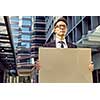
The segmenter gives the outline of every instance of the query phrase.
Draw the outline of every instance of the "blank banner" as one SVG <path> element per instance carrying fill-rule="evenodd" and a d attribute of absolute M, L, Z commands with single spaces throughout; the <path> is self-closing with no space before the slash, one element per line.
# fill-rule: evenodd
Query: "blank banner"
<path fill-rule="evenodd" d="M 60 48 L 39 48 L 39 58 L 41 66 L 39 74 L 39 82 L 42 83 L 91 83 L 93 82 L 92 77 L 92 73 L 88 68 L 89 65 L 91 60 L 91 49 L 87 48 L 68 48 L 64 49 Z"/>

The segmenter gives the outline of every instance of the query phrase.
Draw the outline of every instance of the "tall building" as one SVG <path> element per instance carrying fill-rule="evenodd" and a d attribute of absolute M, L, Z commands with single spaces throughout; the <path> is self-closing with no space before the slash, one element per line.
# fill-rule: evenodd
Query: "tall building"
<path fill-rule="evenodd" d="M 38 48 L 43 46 L 43 45 L 45 42 L 45 31 L 46 33 L 45 28 L 45 17 L 43 16 L 34 16 L 33 19 L 33 30 L 31 42 L 31 47 L 32 57 L 36 59 L 38 58 Z"/>
<path fill-rule="evenodd" d="M 30 82 L 31 80 L 31 71 L 33 66 L 31 62 L 31 44 L 30 39 L 31 41 L 32 27 L 32 16 L 11 16 L 10 19 L 13 36 L 13 39 L 15 47 L 16 54 L 17 68 L 18 73 L 19 77 L 19 82 Z"/>
<path fill-rule="evenodd" d="M 39 51 L 39 47 L 42 47 L 45 42 L 45 32 L 46 34 L 45 25 L 45 17 L 43 16 L 33 16 L 33 29 L 31 41 L 31 57 L 35 59 L 34 60 L 35 62 L 38 58 Z M 34 78 L 33 76 L 34 79 L 34 82 L 38 82 L 38 72 L 35 68 L 33 71 L 34 76 L 33 74 Z"/>
<path fill-rule="evenodd" d="M 34 69 L 33 63 L 38 57 L 38 48 L 42 46 L 43 46 L 43 45 L 45 41 L 45 17 L 43 16 L 11 16 L 10 19 L 12 32 L 13 34 L 13 39 L 16 53 L 17 69 L 19 77 L 19 82 L 37 82 L 37 73 L 36 69 Z"/>
<path fill-rule="evenodd" d="M 64 16 L 66 19 L 68 23 L 68 32 L 66 36 L 66 39 L 70 42 L 75 43 L 78 47 L 91 48 L 92 50 L 92 59 L 94 63 L 93 79 L 93 82 L 100 82 L 100 64 L 99 60 L 100 58 L 99 54 L 100 56 L 99 50 L 100 52 L 100 16 Z M 46 38 L 46 42 L 48 42 L 52 40 L 53 38 L 54 40 L 54 38 L 52 30 L 53 24 L 55 20 L 53 16 L 47 16 L 46 19 L 46 27 L 47 31 Z"/>
<path fill-rule="evenodd" d="M 12 38 L 11 30 L 10 26 L 9 17 L 7 16 L 0 16 L 0 83 L 4 82 L 8 82 L 10 81 L 10 77 L 13 77 L 15 79 L 16 74 L 17 76 L 16 69 L 16 62 L 14 48 Z"/>

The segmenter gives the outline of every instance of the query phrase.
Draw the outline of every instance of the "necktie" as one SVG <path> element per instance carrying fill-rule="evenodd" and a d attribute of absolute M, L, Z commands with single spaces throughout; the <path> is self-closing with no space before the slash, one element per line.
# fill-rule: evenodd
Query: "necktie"
<path fill-rule="evenodd" d="M 59 41 L 60 45 L 61 43 L 61 48 L 64 48 L 64 42 L 63 41 Z"/>

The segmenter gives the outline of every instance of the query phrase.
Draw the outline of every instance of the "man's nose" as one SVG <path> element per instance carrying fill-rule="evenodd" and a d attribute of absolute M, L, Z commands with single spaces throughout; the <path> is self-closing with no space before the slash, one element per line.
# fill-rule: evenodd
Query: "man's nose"
<path fill-rule="evenodd" d="M 64 29 L 64 27 L 62 26 L 59 28 Z"/>

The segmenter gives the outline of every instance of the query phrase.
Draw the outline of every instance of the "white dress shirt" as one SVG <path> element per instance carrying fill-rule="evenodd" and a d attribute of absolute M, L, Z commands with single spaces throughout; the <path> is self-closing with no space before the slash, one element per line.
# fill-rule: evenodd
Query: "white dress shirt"
<path fill-rule="evenodd" d="M 61 40 L 57 38 L 56 39 L 56 48 L 61 48 L 61 43 L 59 43 L 60 40 L 61 42 Z M 65 39 L 63 40 L 62 41 L 64 42 L 63 46 L 64 44 L 64 48 L 68 48 L 67 44 Z"/>

